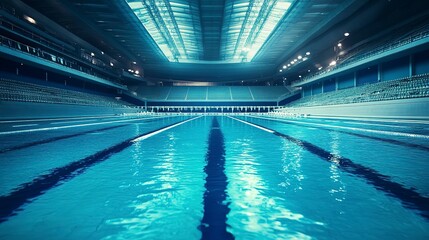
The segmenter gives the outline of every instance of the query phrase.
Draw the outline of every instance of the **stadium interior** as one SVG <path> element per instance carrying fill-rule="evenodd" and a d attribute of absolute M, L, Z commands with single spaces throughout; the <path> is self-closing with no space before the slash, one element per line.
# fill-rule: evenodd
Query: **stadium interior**
<path fill-rule="evenodd" d="M 0 108 L 3 119 L 17 119 L 51 117 L 86 116 L 101 114 L 166 113 L 221 113 L 225 114 L 248 113 L 268 113 L 281 115 L 419 119 L 428 119 L 429 73 L 429 4 L 424 1 L 407 2 L 394 0 L 371 1 L 367 0 L 258 1 L 206 0 L 148 1 L 68 0 L 64 1 L 6 0 L 1 2 L 0 69 Z"/>

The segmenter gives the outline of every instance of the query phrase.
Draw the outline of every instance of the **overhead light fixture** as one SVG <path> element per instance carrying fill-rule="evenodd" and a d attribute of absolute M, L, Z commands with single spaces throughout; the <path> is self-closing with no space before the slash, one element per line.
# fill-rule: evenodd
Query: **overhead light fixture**
<path fill-rule="evenodd" d="M 137 70 L 135 70 L 135 74 L 139 74 L 139 71 Z"/>
<path fill-rule="evenodd" d="M 301 59 L 302 59 L 302 56 L 300 55 L 296 58 Z"/>
<path fill-rule="evenodd" d="M 335 60 L 329 63 L 331 64 L 328 65 L 332 66 L 336 65 L 336 61 Z"/>
<path fill-rule="evenodd" d="M 350 35 L 347 31 L 346 33 L 345 31 L 344 36 L 348 37 Z"/>
<path fill-rule="evenodd" d="M 282 69 L 280 69 L 279 72 L 282 72 Z"/>
<path fill-rule="evenodd" d="M 342 43 L 338 43 L 337 45 L 338 47 L 342 47 Z"/>
<path fill-rule="evenodd" d="M 307 56 L 311 54 L 310 52 L 306 52 L 306 54 Z"/>
<path fill-rule="evenodd" d="M 36 24 L 35 18 L 34 20 L 32 17 L 25 15 L 24 14 L 24 19 L 29 22 L 33 24 Z"/>
<path fill-rule="evenodd" d="M 93 58 L 95 55 L 92 51 L 90 54 Z"/>
<path fill-rule="evenodd" d="M 283 65 L 283 69 L 286 69 L 288 67 L 285 65 Z"/>

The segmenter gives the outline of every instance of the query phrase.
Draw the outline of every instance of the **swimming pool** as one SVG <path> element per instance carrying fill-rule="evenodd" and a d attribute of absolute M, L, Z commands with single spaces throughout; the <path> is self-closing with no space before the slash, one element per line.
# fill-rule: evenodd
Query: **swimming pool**
<path fill-rule="evenodd" d="M 323 119 L 279 119 L 263 116 L 159 116 L 140 118 L 92 118 L 0 123 L 0 239 L 327 239 L 427 239 L 429 235 L 429 124 Z"/>

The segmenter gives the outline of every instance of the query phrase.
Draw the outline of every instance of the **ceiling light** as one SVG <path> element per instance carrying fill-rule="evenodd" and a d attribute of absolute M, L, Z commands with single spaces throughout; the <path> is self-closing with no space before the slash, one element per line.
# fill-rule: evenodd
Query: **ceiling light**
<path fill-rule="evenodd" d="M 286 69 L 288 67 L 285 65 L 283 65 L 283 69 Z"/>
<path fill-rule="evenodd" d="M 333 61 L 328 65 L 332 66 L 336 65 L 336 61 L 335 60 Z"/>
<path fill-rule="evenodd" d="M 287 64 L 287 65 L 289 68 L 291 64 Z"/>
<path fill-rule="evenodd" d="M 301 60 L 305 61 L 308 60 L 308 59 L 309 58 L 305 57 Z"/>
<path fill-rule="evenodd" d="M 36 24 L 36 22 L 33 18 L 26 15 L 24 15 L 24 19 L 33 24 Z"/>
<path fill-rule="evenodd" d="M 139 71 L 137 70 L 136 69 L 135 74 L 139 74 Z"/>
<path fill-rule="evenodd" d="M 301 59 L 302 59 L 302 56 L 300 55 L 296 58 Z"/>
<path fill-rule="evenodd" d="M 337 46 L 340 47 L 343 45 L 340 43 L 338 43 Z"/>
<path fill-rule="evenodd" d="M 279 72 L 282 72 L 282 69 L 280 69 Z"/>
<path fill-rule="evenodd" d="M 113 66 L 115 65 L 111 62 L 110 61 L 110 66 L 114 67 Z"/>
<path fill-rule="evenodd" d="M 90 55 L 93 57 L 95 56 L 95 55 L 92 51 Z"/>
<path fill-rule="evenodd" d="M 345 34 L 344 32 L 344 36 L 348 37 L 350 35 L 347 31 Z"/>
<path fill-rule="evenodd" d="M 317 69 L 320 70 L 324 68 L 321 66 Z"/>
<path fill-rule="evenodd" d="M 138 64 L 134 61 L 131 63 L 136 64 Z"/>
<path fill-rule="evenodd" d="M 306 54 L 307 56 L 311 54 L 310 52 L 306 52 Z"/>

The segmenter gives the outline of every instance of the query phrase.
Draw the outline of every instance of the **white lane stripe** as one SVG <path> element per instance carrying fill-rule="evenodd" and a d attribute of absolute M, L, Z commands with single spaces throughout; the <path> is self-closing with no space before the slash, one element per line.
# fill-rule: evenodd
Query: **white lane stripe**
<path fill-rule="evenodd" d="M 230 118 L 243 123 L 254 127 L 270 133 L 274 133 L 275 131 L 269 129 L 253 124 L 249 122 L 244 121 L 230 116 L 227 116 Z"/>
<path fill-rule="evenodd" d="M 14 125 L 11 127 L 15 128 L 20 127 L 24 127 L 35 126 L 39 124 L 24 124 L 22 125 Z"/>
<path fill-rule="evenodd" d="M 38 119 L 19 120 L 4 120 L 0 121 L 0 124 L 7 123 L 11 123 L 30 122 L 36 122 L 47 121 L 66 120 L 72 120 L 83 119 L 102 118 L 118 118 L 121 116 L 111 115 L 99 115 L 101 116 L 96 116 L 80 117 L 76 117 L 58 118 Z"/>
<path fill-rule="evenodd" d="M 51 127 L 45 128 L 41 128 L 22 130 L 10 131 L 4 132 L 0 132 L 0 135 L 14 134 L 19 133 L 25 133 L 32 132 L 43 131 L 54 130 L 71 128 L 80 127 L 90 126 L 108 124 L 112 123 L 127 122 L 134 121 L 138 121 L 150 119 L 166 118 L 164 117 L 154 117 L 152 118 L 143 118 L 124 120 L 112 121 L 83 124 L 74 125 L 66 126 Z M 168 117 L 172 117 L 170 116 L 165 116 Z"/>
<path fill-rule="evenodd" d="M 322 124 L 313 123 L 301 122 L 294 121 L 281 119 L 252 116 L 247 116 L 250 117 L 263 119 L 270 120 L 274 120 L 282 122 L 289 122 L 304 125 L 315 126 L 319 126 L 336 129 L 344 129 L 356 131 L 374 133 L 387 135 L 394 136 L 408 137 L 417 138 L 429 139 L 428 135 L 417 134 L 400 132 L 388 131 L 359 128 L 350 127 L 338 126 L 334 126 Z"/>
<path fill-rule="evenodd" d="M 427 120 L 419 120 L 399 119 L 390 119 L 382 118 L 378 119 L 361 117 L 340 117 L 320 116 L 311 116 L 307 118 L 320 119 L 339 120 L 349 120 L 364 121 L 381 122 L 400 123 L 406 123 L 427 124 L 425 125 L 429 124 L 429 121 Z"/>
<path fill-rule="evenodd" d="M 368 123 L 363 123 L 348 121 L 342 121 L 338 120 L 334 122 L 341 123 L 356 125 L 361 125 L 378 126 L 386 127 L 397 128 L 411 128 L 408 126 L 399 126 L 384 124 Z"/>
<path fill-rule="evenodd" d="M 93 122 L 98 120 L 96 119 L 92 119 L 94 120 L 84 120 L 68 121 L 63 121 L 55 122 L 49 123 L 53 125 L 66 124 L 70 123 L 83 122 Z"/>
<path fill-rule="evenodd" d="M 165 131 L 178 126 L 188 122 L 196 119 L 201 117 L 203 116 L 198 116 L 200 117 L 197 117 L 190 119 L 187 120 L 170 126 L 156 131 L 145 135 L 140 137 L 133 140 L 131 141 L 134 143 L 140 141 L 141 141 L 148 138 Z"/>

